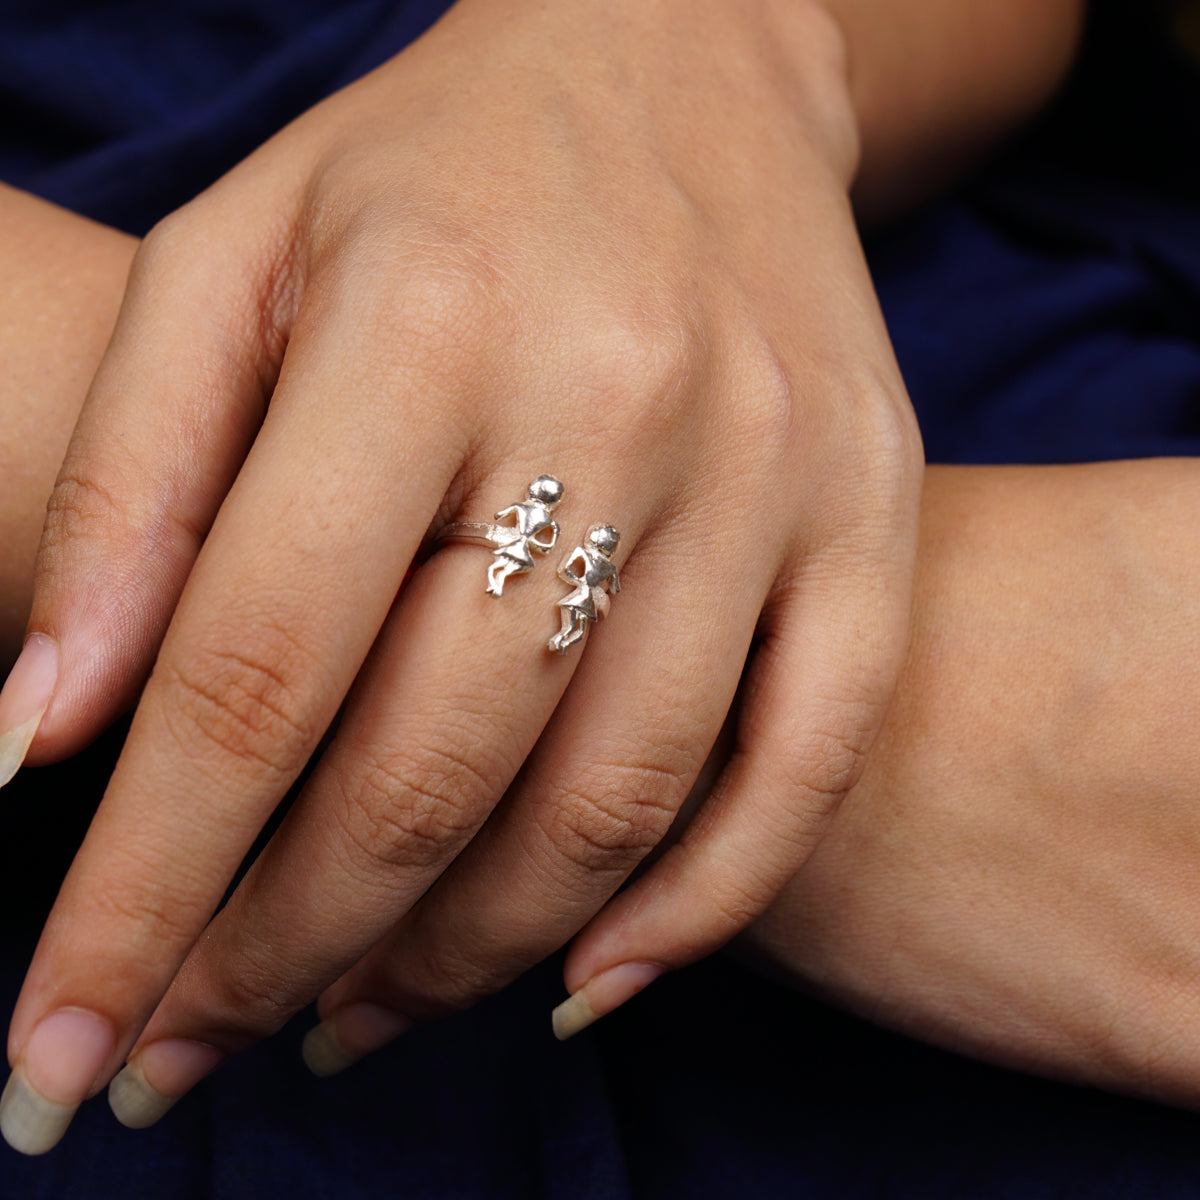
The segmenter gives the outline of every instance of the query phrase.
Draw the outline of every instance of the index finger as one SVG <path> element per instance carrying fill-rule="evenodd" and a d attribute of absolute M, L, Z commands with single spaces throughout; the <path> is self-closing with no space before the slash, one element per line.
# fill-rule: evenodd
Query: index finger
<path fill-rule="evenodd" d="M 347 362 L 368 362 L 371 375 L 379 371 L 378 357 L 354 357 L 356 333 L 332 323 L 285 364 L 272 409 L 193 569 L 103 802 L 50 916 L 14 1016 L 8 1045 L 14 1072 L 0 1110 L 0 1128 L 17 1148 L 35 1152 L 57 1142 L 78 1103 L 111 1076 L 209 919 L 262 825 L 302 769 L 334 717 L 394 601 L 410 562 L 465 451 L 450 422 L 432 426 L 412 370 L 389 363 L 394 395 L 377 421 L 365 413 L 351 421 L 329 397 L 380 383 L 358 378 Z"/>

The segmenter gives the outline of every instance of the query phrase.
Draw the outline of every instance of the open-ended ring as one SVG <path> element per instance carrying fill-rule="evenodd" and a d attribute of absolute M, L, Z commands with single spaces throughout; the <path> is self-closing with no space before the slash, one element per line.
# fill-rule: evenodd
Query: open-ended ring
<path fill-rule="evenodd" d="M 502 596 L 505 582 L 510 576 L 530 572 L 536 564 L 534 554 L 545 555 L 556 545 L 560 529 L 550 514 L 564 496 L 563 484 L 552 475 L 541 475 L 529 485 L 526 501 L 511 505 L 495 514 L 495 524 L 480 522 L 457 522 L 446 525 L 436 536 L 434 545 L 451 540 L 470 541 L 490 546 L 493 560 L 488 568 L 486 593 L 495 597 Z"/>

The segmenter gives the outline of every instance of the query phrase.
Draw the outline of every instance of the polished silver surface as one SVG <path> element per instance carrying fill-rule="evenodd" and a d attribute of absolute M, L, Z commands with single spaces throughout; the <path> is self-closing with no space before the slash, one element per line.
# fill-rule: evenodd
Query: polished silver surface
<path fill-rule="evenodd" d="M 593 526 L 582 545 L 577 547 L 563 562 L 558 573 L 561 580 L 574 589 L 557 603 L 560 608 L 561 630 L 548 641 L 548 649 L 564 655 L 570 646 L 582 639 L 588 626 L 608 614 L 611 596 L 620 591 L 617 569 L 611 560 L 619 545 L 621 535 L 612 525 Z"/>
<path fill-rule="evenodd" d="M 502 596 L 505 582 L 510 576 L 530 572 L 536 564 L 535 554 L 546 555 L 557 542 L 559 527 L 550 514 L 563 497 L 563 484 L 553 476 L 543 474 L 530 484 L 525 501 L 510 506 L 496 513 L 495 524 L 479 522 L 458 522 L 447 525 L 437 536 L 435 544 L 450 540 L 474 541 L 492 547 L 493 560 L 487 571 L 487 594 L 497 597 Z"/>

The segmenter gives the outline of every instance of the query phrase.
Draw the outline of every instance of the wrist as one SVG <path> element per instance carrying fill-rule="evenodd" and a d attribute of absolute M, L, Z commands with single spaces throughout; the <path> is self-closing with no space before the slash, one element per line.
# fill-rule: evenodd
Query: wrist
<path fill-rule="evenodd" d="M 548 6 L 534 0 L 519 6 L 508 0 L 457 0 L 444 29 L 453 36 L 479 43 L 481 27 L 492 53 L 511 59 L 524 75 L 531 61 L 549 79 L 559 75 L 576 91 L 590 87 L 612 93 L 614 107 L 639 106 L 659 122 L 696 141 L 695 157 L 714 157 L 713 150 L 744 135 L 730 116 L 753 104 L 759 123 L 795 145 L 795 137 L 848 190 L 859 163 L 859 140 L 842 25 L 822 0 L 716 0 L 699 7 L 690 0 L 571 0 Z"/>
<path fill-rule="evenodd" d="M 828 0 L 724 0 L 724 19 L 738 31 L 714 31 L 713 42 L 719 54 L 728 54 L 740 41 L 743 61 L 753 63 L 752 69 L 767 76 L 781 95 L 790 113 L 799 119 L 813 145 L 848 190 L 858 172 L 861 155 L 860 115 L 852 85 L 852 49 L 843 23 Z M 673 0 L 681 10 L 680 20 L 687 21 L 695 9 L 689 0 Z"/>

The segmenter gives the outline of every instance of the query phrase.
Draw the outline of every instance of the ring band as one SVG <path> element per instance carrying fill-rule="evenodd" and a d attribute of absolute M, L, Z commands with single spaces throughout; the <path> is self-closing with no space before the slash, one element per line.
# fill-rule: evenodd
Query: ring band
<path fill-rule="evenodd" d="M 495 514 L 495 524 L 480 522 L 454 522 L 444 527 L 435 537 L 435 546 L 443 541 L 458 540 L 487 545 L 492 549 L 493 560 L 487 571 L 487 594 L 497 597 L 503 595 L 504 583 L 510 576 L 530 572 L 536 564 L 533 554 L 545 555 L 556 545 L 560 528 L 549 514 L 563 498 L 564 488 L 560 481 L 552 475 L 541 475 L 530 484 L 524 501 L 509 506 Z"/>
<path fill-rule="evenodd" d="M 495 543 L 493 533 L 495 528 L 492 524 L 481 522 L 453 522 L 443 527 L 438 533 L 435 539 L 435 545 L 445 541 L 462 541 L 473 542 L 494 547 Z"/>

